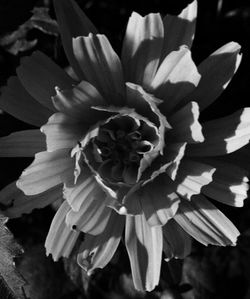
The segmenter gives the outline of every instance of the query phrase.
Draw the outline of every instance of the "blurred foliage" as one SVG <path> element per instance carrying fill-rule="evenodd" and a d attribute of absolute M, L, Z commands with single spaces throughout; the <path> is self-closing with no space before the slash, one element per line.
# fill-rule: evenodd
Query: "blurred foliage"
<path fill-rule="evenodd" d="M 130 273 L 129 261 L 123 246 L 120 246 L 112 261 L 105 269 L 96 271 L 93 276 L 88 277 L 77 265 L 73 254 L 72 259 L 53 263 L 50 258 L 46 258 L 43 248 L 43 244 L 53 215 L 53 209 L 36 210 L 31 214 L 9 222 L 9 227 L 16 237 L 23 245 L 26 251 L 22 259 L 19 259 L 18 267 L 30 285 L 31 299 L 60 299 L 103 298 L 117 299 L 132 298 L 187 299 L 236 299 L 250 299 L 250 205 L 247 199 L 244 209 L 238 209 L 216 204 L 236 225 L 242 233 L 237 246 L 228 248 L 204 247 L 194 242 L 192 254 L 182 262 L 173 261 L 168 264 L 163 261 L 160 285 L 151 293 L 140 293 L 134 290 Z M 192 50 L 194 62 L 199 63 L 211 53 L 224 44 L 232 40 L 242 45 L 243 60 L 236 75 L 221 97 L 203 114 L 203 119 L 216 118 L 230 113 L 244 106 L 249 106 L 250 50 L 250 5 L 249 0 L 237 0 L 232 1 L 218 0 L 203 1 L 198 0 L 199 8 L 196 36 Z M 39 49 L 51 57 L 62 67 L 66 67 L 67 63 L 57 31 L 52 3 L 50 0 L 0 0 L 0 86 L 4 85 L 9 77 L 13 75 L 23 56 L 28 55 L 34 50 Z M 76 0 L 81 7 L 101 32 L 107 35 L 116 51 L 120 52 L 127 21 L 132 11 L 136 11 L 144 15 L 150 12 L 177 14 L 191 1 L 187 0 Z M 0 159 L 1 167 L 1 187 L 16 179 L 22 170 L 30 163 L 30 159 Z M 13 131 L 30 128 L 29 126 L 2 112 L 0 116 L 0 131 L 2 137 Z M 40 7 L 38 11 L 35 7 Z"/>

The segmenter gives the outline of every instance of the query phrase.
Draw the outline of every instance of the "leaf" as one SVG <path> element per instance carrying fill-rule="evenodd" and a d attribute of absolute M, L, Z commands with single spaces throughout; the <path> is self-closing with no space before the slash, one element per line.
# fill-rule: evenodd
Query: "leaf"
<path fill-rule="evenodd" d="M 37 29 L 41 31 L 46 34 L 51 35 L 58 36 L 59 32 L 57 23 L 55 20 L 51 19 L 48 13 L 48 8 L 42 7 L 35 7 L 32 11 L 33 16 L 24 23 L 18 27 L 18 29 L 12 32 L 6 34 L 0 37 L 0 44 L 5 50 L 14 55 L 16 55 L 20 52 L 26 51 L 31 49 L 37 45 L 37 39 L 27 40 L 27 35 L 31 29 Z"/>
<path fill-rule="evenodd" d="M 5 225 L 8 219 L 0 213 L 0 299 L 25 299 L 27 298 L 24 291 L 24 286 L 27 284 L 22 276 L 17 270 L 15 266 L 14 258 L 18 256 L 23 253 L 23 250 L 19 244 L 15 242 L 12 234 Z"/>

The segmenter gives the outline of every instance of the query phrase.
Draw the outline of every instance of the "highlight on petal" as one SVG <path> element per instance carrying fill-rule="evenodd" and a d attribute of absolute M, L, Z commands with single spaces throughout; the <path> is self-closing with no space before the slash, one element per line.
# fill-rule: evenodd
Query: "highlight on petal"
<path fill-rule="evenodd" d="M 80 123 L 68 116 L 62 113 L 55 113 L 50 117 L 45 125 L 41 127 L 41 132 L 45 134 L 46 139 L 47 151 L 51 152 L 59 149 L 72 148 L 76 146 L 77 142 L 83 135 L 86 130 L 85 126 L 81 123 Z"/>
<path fill-rule="evenodd" d="M 30 213 L 34 209 L 42 208 L 62 198 L 62 186 L 60 185 L 46 191 L 40 194 L 31 196 L 26 196 L 21 190 L 17 188 L 16 183 L 17 182 L 13 182 L 5 187 L 0 192 L 0 209 L 2 213 L 6 216 L 10 218 L 16 218 L 21 216 L 21 215 Z"/>
<path fill-rule="evenodd" d="M 207 245 L 209 244 L 223 246 L 231 245 L 235 245 L 238 237 L 240 233 L 230 220 L 220 211 L 202 195 L 196 195 L 191 202 L 184 200 L 181 203 L 178 211 L 174 218 L 174 219 L 185 231 L 202 244 Z"/>
<path fill-rule="evenodd" d="M 124 206 L 128 214 L 140 214 L 140 210 L 142 210 L 149 225 L 154 226 L 161 226 L 166 224 L 175 214 L 178 208 L 180 200 L 175 191 L 176 186 L 175 185 L 166 174 L 159 174 L 155 179 L 144 185 L 130 195 L 126 196 L 124 202 Z M 135 202 L 140 202 L 140 209 L 135 209 Z"/>
<path fill-rule="evenodd" d="M 216 169 L 209 165 L 199 162 L 193 160 L 183 159 L 180 163 L 177 175 L 176 176 L 175 181 L 177 185 L 176 193 L 185 198 L 186 199 L 190 200 L 192 196 L 201 193 L 202 187 L 208 184 L 212 181 L 212 177 Z M 168 174 L 168 169 L 167 172 Z"/>
<path fill-rule="evenodd" d="M 13 76 L 8 81 L 7 85 L 1 90 L 0 105 L 1 109 L 2 109 L 16 118 L 22 121 L 35 126 L 40 126 L 46 122 L 49 116 L 54 112 L 43 106 L 34 99 L 25 89 L 17 77 Z"/>
<path fill-rule="evenodd" d="M 179 224 L 177 224 L 175 220 L 170 220 L 163 228 L 163 250 L 165 254 L 165 260 L 168 261 L 173 258 L 180 258 L 182 259 L 186 257 L 186 256 L 190 254 L 192 247 L 192 242 L 191 238 L 182 228 Z"/>
<path fill-rule="evenodd" d="M 79 78 L 81 80 L 85 78 L 82 72 L 81 67 L 78 62 L 74 55 L 73 51 L 72 40 L 73 37 L 82 36 L 86 36 L 90 33 L 97 33 L 97 30 L 90 20 L 87 17 L 82 10 L 75 1 L 71 0 L 54 0 L 54 6 L 57 19 L 65 52 L 69 61 L 75 72 Z"/>
<path fill-rule="evenodd" d="M 59 257 L 69 257 L 70 254 L 79 236 L 79 232 L 73 231 L 66 225 L 65 220 L 66 214 L 70 211 L 70 207 L 65 200 L 56 213 L 51 224 L 45 243 L 46 253 L 47 255 L 51 254 L 54 261 L 58 261 Z"/>
<path fill-rule="evenodd" d="M 137 290 L 145 290 L 149 291 L 153 290 L 159 281 L 163 245 L 162 230 L 160 226 L 151 227 L 147 222 L 144 215 L 137 215 L 135 216 L 126 216 L 125 238 L 125 242 L 129 257 L 134 285 Z"/>
<path fill-rule="evenodd" d="M 39 103 L 53 111 L 55 110 L 51 98 L 55 93 L 55 86 L 66 89 L 71 88 L 74 83 L 73 79 L 67 75 L 67 73 L 63 70 L 48 57 L 42 53 L 36 50 L 31 56 L 23 58 L 20 65 L 17 70 L 18 77 L 23 85 L 30 95 L 36 99 Z"/>
<path fill-rule="evenodd" d="M 164 59 L 169 53 L 178 49 L 181 45 L 186 45 L 191 48 L 195 33 L 196 22 L 197 14 L 197 2 L 198 1 L 194 0 L 177 16 L 170 15 L 166 15 L 163 19 L 164 29 L 164 42 L 162 52 L 162 59 Z"/>
<path fill-rule="evenodd" d="M 133 12 L 128 22 L 125 37 L 123 42 L 122 57 L 122 61 L 126 79 L 126 81 L 132 82 L 140 85 L 144 87 L 147 87 L 154 77 L 157 70 L 162 49 L 164 35 L 163 24 L 160 14 L 155 14 L 151 13 L 144 17 L 141 16 L 137 13 Z"/>
<path fill-rule="evenodd" d="M 239 110 L 231 115 L 218 119 L 209 121 L 203 124 L 203 132 L 205 139 L 204 143 L 198 144 L 192 144 L 188 146 L 187 153 L 190 156 L 218 156 L 227 154 L 235 151 L 249 143 L 250 137 L 250 108 L 245 108 Z"/>
<path fill-rule="evenodd" d="M 247 193 L 249 189 L 248 179 L 247 176 L 248 172 L 237 165 L 220 161 L 213 159 L 206 159 L 205 161 L 209 164 L 216 168 L 213 178 L 212 182 L 207 185 L 202 189 L 202 193 L 207 196 L 215 200 L 231 206 L 242 207 L 244 203 L 244 200 L 248 197 Z"/>
<path fill-rule="evenodd" d="M 107 224 L 110 217 L 111 212 L 111 208 L 107 207 L 107 203 L 106 196 L 105 192 L 97 185 L 87 194 L 84 193 L 89 191 L 85 187 L 82 191 L 83 201 L 80 207 L 79 211 L 75 211 L 71 210 L 68 213 L 66 217 L 66 224 L 70 227 L 74 227 L 75 230 L 84 232 L 93 235 L 97 235 L 103 232 Z"/>
<path fill-rule="evenodd" d="M 68 90 L 61 90 L 58 88 L 56 88 L 56 95 L 51 98 L 57 110 L 64 113 L 73 118 L 83 123 L 88 123 L 92 124 L 103 118 L 104 113 L 90 108 L 94 106 L 101 106 L 105 104 L 104 100 L 95 87 L 86 81 L 82 81 L 82 82 L 72 88 Z"/>
<path fill-rule="evenodd" d="M 240 64 L 242 57 L 240 53 L 241 47 L 238 43 L 231 42 L 223 46 L 213 53 L 198 66 L 198 70 L 201 75 L 201 79 L 197 87 L 188 97 L 189 100 L 195 99 L 198 103 L 201 111 L 213 103 L 220 95 L 230 82 L 233 76 L 236 72 Z"/>
<path fill-rule="evenodd" d="M 169 131 L 166 138 L 170 137 L 172 139 L 176 141 L 183 141 L 189 143 L 204 142 L 204 137 L 202 133 L 202 127 L 198 120 L 199 118 L 199 105 L 195 102 L 189 102 L 188 104 L 173 114 L 168 119 L 173 129 Z"/>
<path fill-rule="evenodd" d="M 9 135 L 4 137 L 0 137 L 0 157 L 33 157 L 37 152 L 44 151 L 46 148 L 45 139 L 42 133 L 38 130 L 27 130 L 23 131 L 20 131 L 12 133 Z"/>
<path fill-rule="evenodd" d="M 120 242 L 120 241 L 124 227 L 124 223 L 125 217 L 119 215 L 113 211 L 106 226 L 104 231 L 100 235 L 96 236 L 86 234 L 79 253 L 77 257 L 77 262 L 87 273 L 89 275 L 97 268 L 104 268 L 109 262 L 112 258 Z"/>
<path fill-rule="evenodd" d="M 108 40 L 105 35 L 99 35 L 90 34 L 87 36 L 81 36 L 73 39 L 73 48 L 75 56 L 87 81 L 97 88 L 97 89 L 108 103 L 120 106 L 125 103 L 125 86 L 121 63 L 119 58 L 112 48 Z"/>
<path fill-rule="evenodd" d="M 29 167 L 25 169 L 17 182 L 17 187 L 21 189 L 26 195 L 35 195 L 45 191 L 57 185 L 62 183 L 69 178 L 73 177 L 74 165 L 74 161 L 70 158 L 70 154 L 68 149 L 62 149 L 57 151 L 49 152 L 41 152 L 35 155 L 35 159 Z"/>
<path fill-rule="evenodd" d="M 191 57 L 191 53 L 189 49 L 185 46 L 181 46 L 179 50 L 171 52 L 164 60 L 160 66 L 156 74 L 154 79 L 151 84 L 150 89 L 157 97 L 164 100 L 160 107 L 165 115 L 167 115 L 178 105 L 181 100 L 195 89 L 198 84 L 200 80 L 200 75 Z"/>

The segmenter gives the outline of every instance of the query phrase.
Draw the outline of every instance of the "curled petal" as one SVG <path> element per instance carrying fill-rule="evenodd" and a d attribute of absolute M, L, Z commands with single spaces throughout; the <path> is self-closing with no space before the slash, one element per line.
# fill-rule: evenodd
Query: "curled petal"
<path fill-rule="evenodd" d="M 233 76 L 236 72 L 240 64 L 242 57 L 243 56 L 239 53 L 241 48 L 240 45 L 234 42 L 231 42 L 223 46 L 213 53 L 198 66 L 198 70 L 201 75 L 201 79 L 196 89 L 188 96 L 188 100 L 193 99 L 198 102 L 200 107 L 201 111 L 213 103 L 220 95 L 230 82 Z"/>
<path fill-rule="evenodd" d="M 190 156 L 215 156 L 224 155 L 235 151 L 249 143 L 250 137 L 250 108 L 243 108 L 232 114 L 223 118 L 218 119 L 209 121 L 203 124 L 203 132 L 205 139 L 204 143 L 198 144 L 191 144 L 188 148 L 186 153 Z"/>
<path fill-rule="evenodd" d="M 21 215 L 30 213 L 33 209 L 42 208 L 62 198 L 62 186 L 60 185 L 40 194 L 31 196 L 26 196 L 21 190 L 17 188 L 16 183 L 17 182 L 13 182 L 5 187 L 0 192 L 0 209 L 4 215 L 10 218 L 16 218 L 21 216 Z"/>
<path fill-rule="evenodd" d="M 45 134 L 46 138 L 47 151 L 51 152 L 60 149 L 71 148 L 75 146 L 77 142 L 82 136 L 84 132 L 84 126 L 76 121 L 70 117 L 62 113 L 55 113 L 50 117 L 48 121 L 45 125 L 41 127 L 41 132 Z"/>
<path fill-rule="evenodd" d="M 1 109 L 2 109 L 13 116 L 22 121 L 35 126 L 40 126 L 44 124 L 53 112 L 53 111 L 45 107 L 35 100 L 26 90 L 23 86 L 20 81 L 17 77 L 11 77 L 8 81 L 7 86 L 1 90 L 0 105 Z"/>
<path fill-rule="evenodd" d="M 165 254 L 165 260 L 169 261 L 170 259 L 175 258 L 179 258 L 183 259 L 184 258 L 189 254 L 190 254 L 192 245 L 191 237 L 185 232 L 179 224 L 177 224 L 175 220 L 170 220 L 163 228 L 163 250 Z"/>
<path fill-rule="evenodd" d="M 186 46 L 182 46 L 179 50 L 171 52 L 164 60 L 160 66 L 156 74 L 154 79 L 151 84 L 150 90 L 159 98 L 164 100 L 160 107 L 164 114 L 167 115 L 179 104 L 181 100 L 195 89 L 198 84 L 200 79 L 200 75 L 191 57 L 191 52 Z"/>
<path fill-rule="evenodd" d="M 70 211 L 70 207 L 65 200 L 56 213 L 51 224 L 45 243 L 46 253 L 47 255 L 51 254 L 55 262 L 61 257 L 69 257 L 76 242 L 80 232 L 73 231 L 66 225 L 65 220 L 66 214 Z"/>
<path fill-rule="evenodd" d="M 197 1 L 195 0 L 187 6 L 178 16 L 166 15 L 163 20 L 164 28 L 164 42 L 162 52 L 162 60 L 171 52 L 178 49 L 182 45 L 186 45 L 191 48 L 194 37 L 196 24 L 197 12 Z"/>
<path fill-rule="evenodd" d="M 56 96 L 52 97 L 53 102 L 57 110 L 64 113 L 73 118 L 83 123 L 88 123 L 92 124 L 101 119 L 104 113 L 90 108 L 93 106 L 104 105 L 104 100 L 95 87 L 86 81 L 82 81 L 81 83 L 74 87 L 68 90 L 61 90 L 56 87 Z"/>
<path fill-rule="evenodd" d="M 198 120 L 199 116 L 199 105 L 195 102 L 189 102 L 188 104 L 169 117 L 169 121 L 173 129 L 169 131 L 166 138 L 169 137 L 175 141 L 180 141 L 189 143 L 204 142 L 204 137 L 202 133 L 202 128 Z"/>
<path fill-rule="evenodd" d="M 197 195 L 191 202 L 184 200 L 181 203 L 178 211 L 174 218 L 175 220 L 185 231 L 202 244 L 207 245 L 209 244 L 223 246 L 232 245 L 236 245 L 237 237 L 239 236 L 239 232 L 229 219 L 202 195 Z"/>
<path fill-rule="evenodd" d="M 81 67 L 85 77 L 88 82 L 95 86 L 98 90 L 104 97 L 107 102 L 111 104 L 119 105 L 123 105 L 125 101 L 125 87 L 122 70 L 121 64 L 119 58 L 112 48 L 107 38 L 103 35 L 97 34 L 98 35 L 89 34 L 88 36 L 84 36 L 78 37 L 73 39 L 73 47 L 75 56 Z"/>
<path fill-rule="evenodd" d="M 152 13 L 144 17 L 140 16 L 138 13 L 133 12 L 128 23 L 122 50 L 122 61 L 126 77 L 126 81 L 137 83 L 146 88 L 153 79 L 158 67 L 159 59 L 161 55 L 164 34 L 162 20 L 160 14 L 154 14 Z"/>
<path fill-rule="evenodd" d="M 90 33 L 97 33 L 97 30 L 90 20 L 87 17 L 82 10 L 75 1 L 71 0 L 54 0 L 54 6 L 63 44 L 65 52 L 70 63 L 80 80 L 85 78 L 80 65 L 75 57 L 73 52 L 72 39 L 73 37 L 82 36 L 86 36 Z"/>
<path fill-rule="evenodd" d="M 0 138 L 0 157 L 32 157 L 38 152 L 45 150 L 45 142 L 44 137 L 39 130 L 26 130 L 24 131 L 20 131 L 12 133 L 10 135 L 3 137 Z"/>
<path fill-rule="evenodd" d="M 213 181 L 207 185 L 202 189 L 202 193 L 207 196 L 222 203 L 237 207 L 243 207 L 244 201 L 247 197 L 247 193 L 249 189 L 249 187 L 247 175 L 247 171 L 233 164 L 229 163 L 221 162 L 214 159 L 207 159 L 207 163 L 216 167 L 215 175 L 214 173 L 213 177 Z"/>
<path fill-rule="evenodd" d="M 64 149 L 51 152 L 41 152 L 35 155 L 35 158 L 32 164 L 26 169 L 25 169 L 17 182 L 17 187 L 21 189 L 26 195 L 33 195 L 38 194 L 47 190 L 73 177 L 73 172 L 74 166 L 73 159 L 70 158 L 70 154 L 68 149 Z"/>
<path fill-rule="evenodd" d="M 66 89 L 71 88 L 74 83 L 73 79 L 67 75 L 68 74 L 57 65 L 48 57 L 39 51 L 38 51 L 33 53 L 30 57 L 26 57 L 22 60 L 21 64 L 17 69 L 17 73 L 20 80 L 23 85 L 30 95 L 36 99 L 39 103 L 53 111 L 55 110 L 51 98 L 55 93 L 55 86 Z"/>
<path fill-rule="evenodd" d="M 136 290 L 145 290 L 149 291 L 153 290 L 158 283 L 160 274 L 163 241 L 162 238 L 162 231 L 161 227 L 151 227 L 147 222 L 144 215 L 138 215 L 134 216 L 126 216 L 125 240 L 126 246 L 129 256 L 132 273 L 133 280 Z"/>
<path fill-rule="evenodd" d="M 125 217 L 119 215 L 115 212 L 112 212 L 109 220 L 104 230 L 101 235 L 95 236 L 87 234 L 86 233 L 84 241 L 81 247 L 80 252 L 77 257 L 77 261 L 80 266 L 90 275 L 94 269 L 99 268 L 104 268 L 109 262 L 113 256 L 119 244 L 122 234 L 124 227 L 124 223 Z"/>
<path fill-rule="evenodd" d="M 212 177 L 216 169 L 212 166 L 195 161 L 186 159 L 183 159 L 179 166 L 178 172 L 176 176 L 175 181 L 178 185 L 176 191 L 180 196 L 190 200 L 192 196 L 200 193 L 203 186 L 207 185 L 212 181 Z M 168 174 L 168 169 L 167 172 Z"/>

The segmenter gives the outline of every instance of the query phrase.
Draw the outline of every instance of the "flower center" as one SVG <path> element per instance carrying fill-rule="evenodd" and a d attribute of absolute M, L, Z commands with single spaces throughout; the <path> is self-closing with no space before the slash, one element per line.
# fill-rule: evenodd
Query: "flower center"
<path fill-rule="evenodd" d="M 95 153 L 96 161 L 100 162 L 98 173 L 104 178 L 113 183 L 121 182 L 128 184 L 134 184 L 137 179 L 138 170 L 140 166 L 140 163 L 143 158 L 144 154 L 149 152 L 154 148 L 158 141 L 158 136 L 155 127 L 149 125 L 143 120 L 139 120 L 129 116 L 118 116 L 101 126 L 98 135 L 92 140 Z"/>

